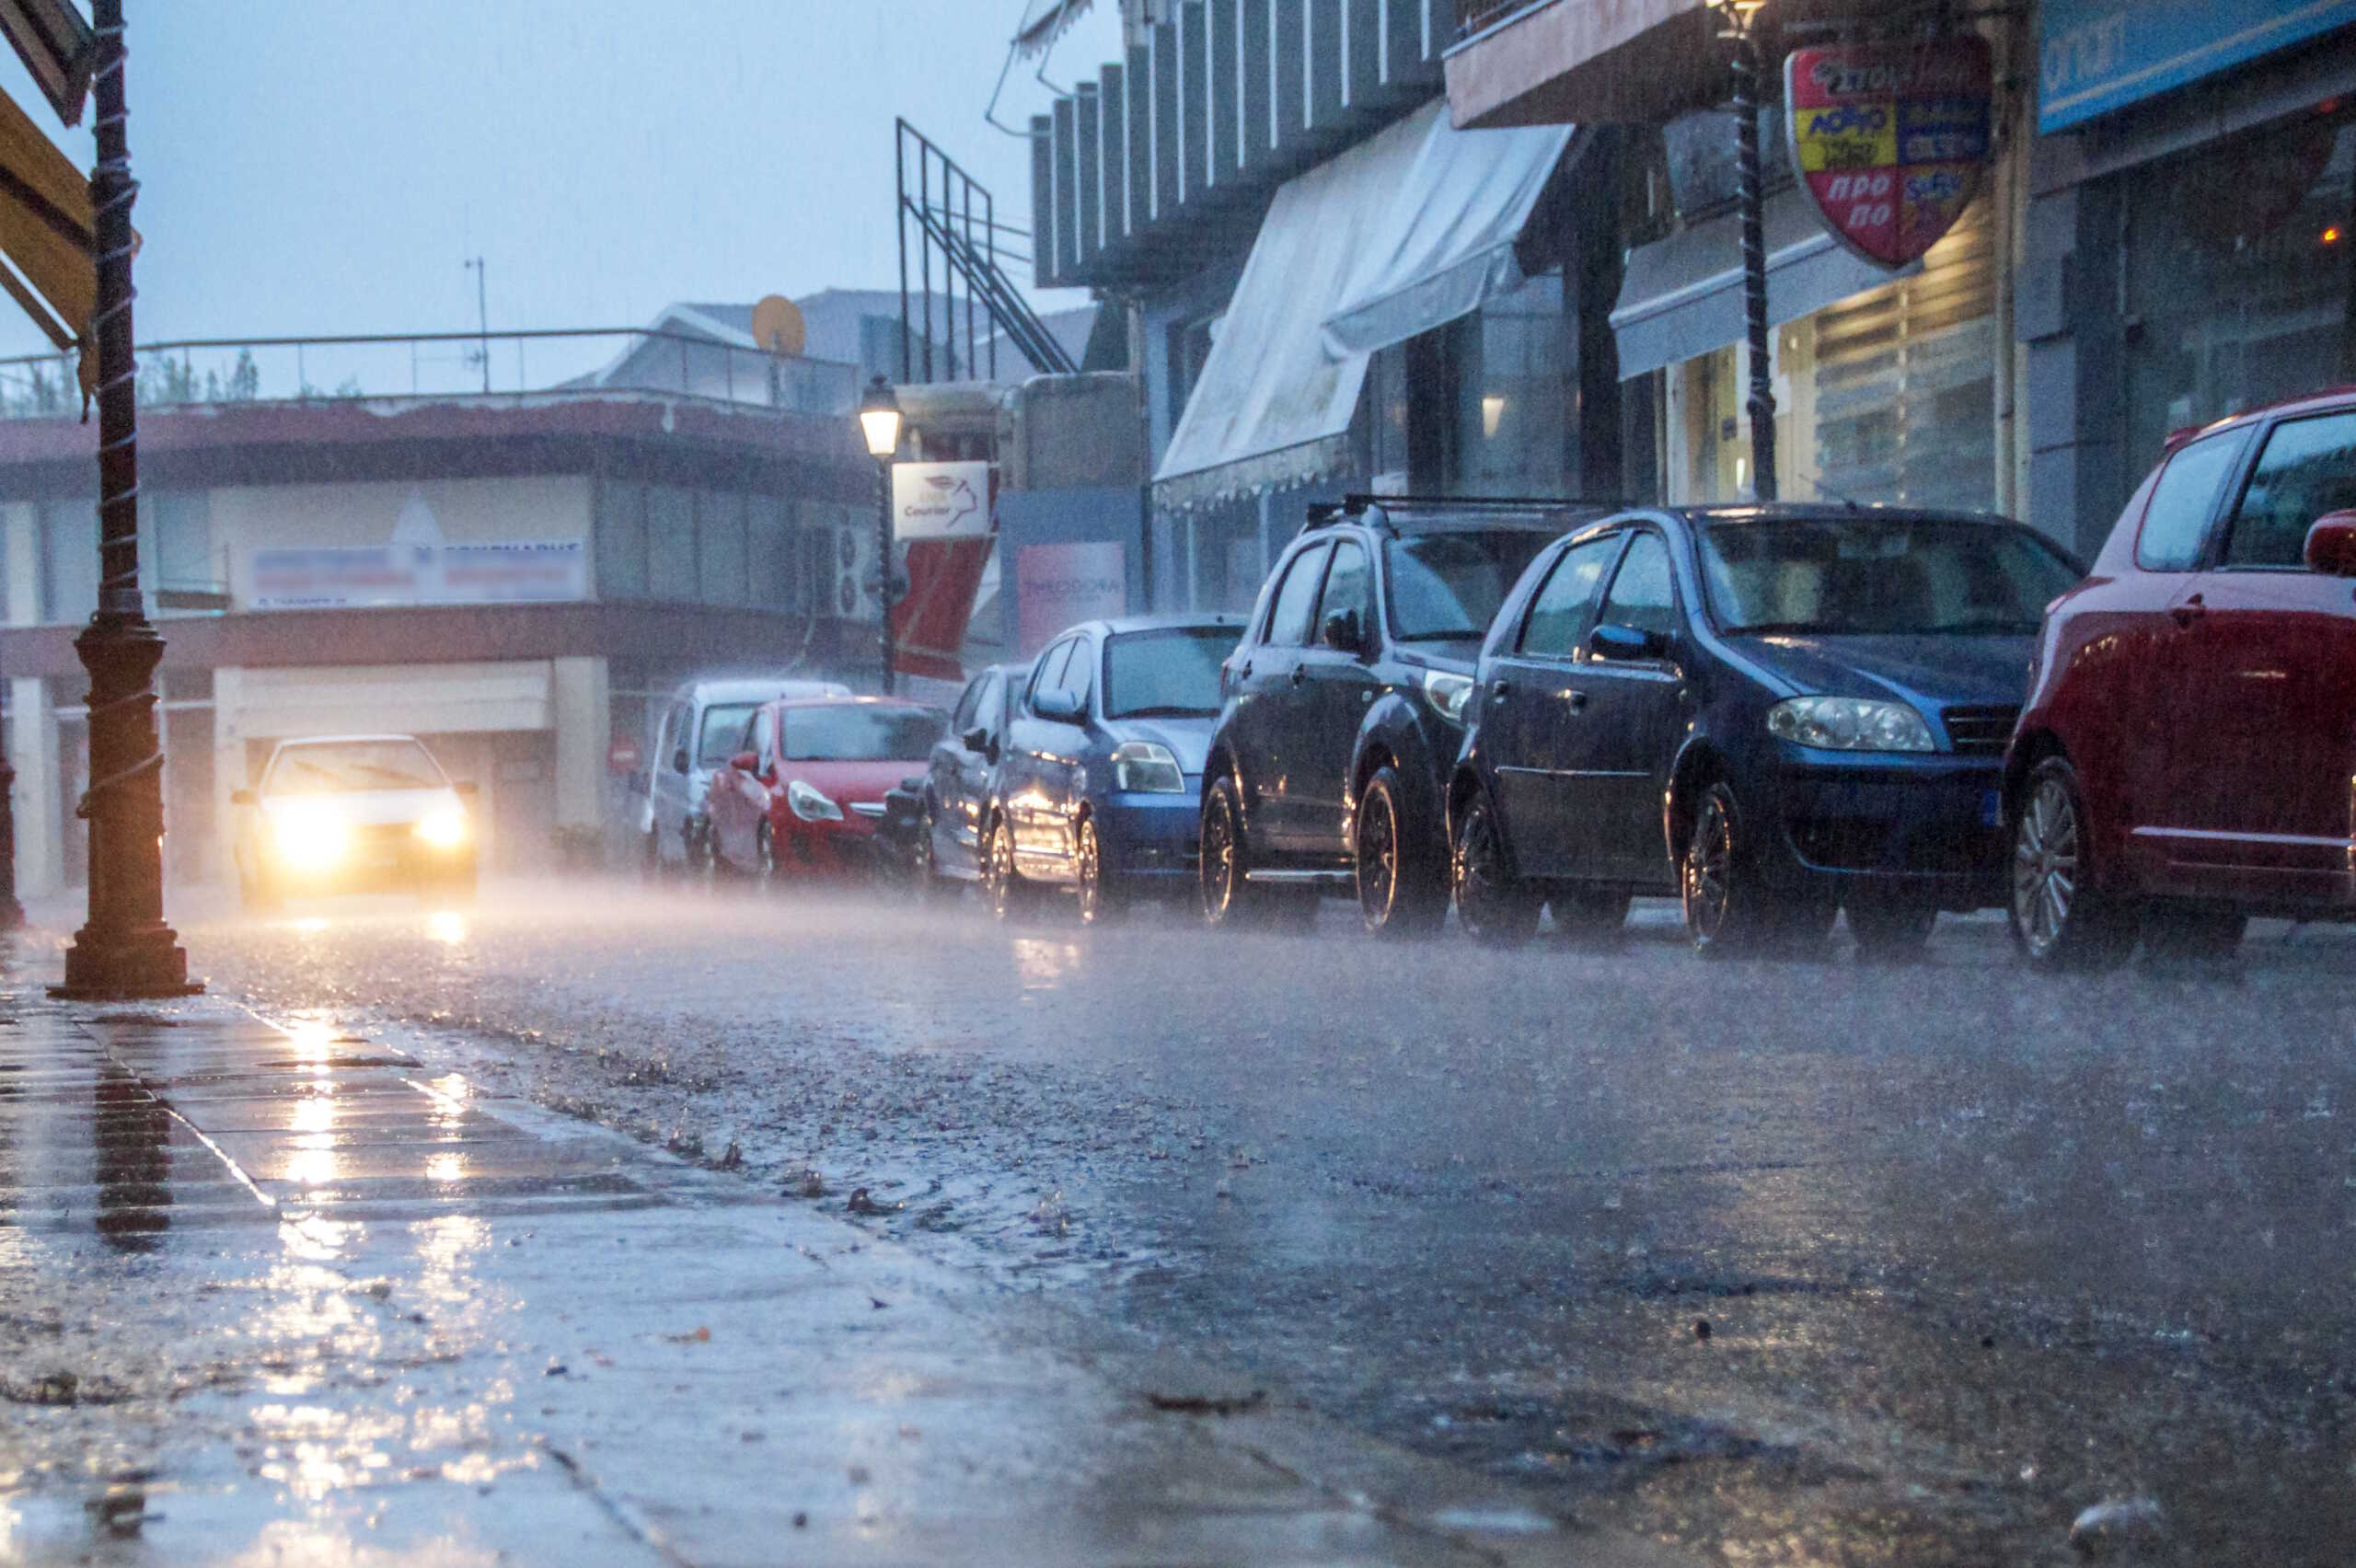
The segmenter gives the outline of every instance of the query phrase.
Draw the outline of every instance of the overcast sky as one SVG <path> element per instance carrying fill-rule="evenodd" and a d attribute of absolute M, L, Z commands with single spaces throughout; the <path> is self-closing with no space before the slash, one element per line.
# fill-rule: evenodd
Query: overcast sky
<path fill-rule="evenodd" d="M 476 284 L 463 259 L 486 257 L 491 328 L 643 324 L 672 300 L 737 300 L 841 286 L 896 286 L 892 162 L 895 115 L 921 127 L 999 195 L 1001 216 L 1029 225 L 1029 148 L 983 121 L 1022 0 L 128 0 L 130 135 L 140 194 L 139 339 L 473 329 Z M 1051 56 L 1047 74 L 1064 87 L 1115 56 L 1119 30 L 1114 0 L 1103 0 Z M 90 116 L 72 131 L 60 126 L 12 52 L 0 48 L 0 84 L 84 168 L 91 162 Z M 1052 98 L 1020 64 L 1000 104 L 1000 119 L 1020 126 Z M 46 347 L 13 306 L 1 300 L 0 355 Z"/>

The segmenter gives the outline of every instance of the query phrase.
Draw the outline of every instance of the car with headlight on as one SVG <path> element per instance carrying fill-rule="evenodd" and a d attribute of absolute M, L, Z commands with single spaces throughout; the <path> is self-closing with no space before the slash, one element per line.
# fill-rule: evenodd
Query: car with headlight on
<path fill-rule="evenodd" d="M 875 836 L 887 813 L 886 795 L 924 767 L 947 727 L 947 716 L 937 708 L 887 697 L 773 700 L 756 708 L 724 768 L 713 777 L 707 800 L 714 875 L 748 879 L 764 886 L 800 880 L 872 877 L 879 871 Z"/>
<path fill-rule="evenodd" d="M 1778 938 L 1822 938 L 1843 910 L 1861 951 L 1896 955 L 1921 946 L 1942 911 L 1971 911 L 2004 902 L 2002 771 L 2044 607 L 2083 577 L 2081 566 L 2038 532 L 1994 516 L 1908 508 L 1782 505 L 1632 510 L 1575 531 L 1537 556 L 1501 608 L 1480 654 L 1464 748 L 1449 784 L 1452 879 L 1461 924 L 1478 939 L 1509 943 L 1530 934 L 1543 905 L 1565 934 L 1618 928 L 1634 894 L 1680 896 L 1691 941 L 1706 954 L 1746 951 Z"/>
<path fill-rule="evenodd" d="M 1532 555 L 1600 509 L 1555 501 L 1357 496 L 1316 510 L 1279 559 L 1222 673 L 1221 708 L 1206 764 L 1200 825 L 1199 897 L 1207 923 L 1312 918 L 1321 895 L 1356 894 L 1365 927 L 1380 937 L 1434 930 L 1447 909 L 1447 832 L 1442 787 L 1459 752 L 1476 654 L 1496 608 Z"/>
<path fill-rule="evenodd" d="M 474 892 L 478 870 L 477 833 L 469 807 L 473 786 L 452 781 L 425 746 L 411 735 L 375 734 L 287 740 L 274 749 L 255 787 L 237 790 L 231 798 L 239 813 L 233 851 L 243 904 L 250 910 L 272 909 L 285 897 L 409 890 L 429 897 L 463 898 Z"/>

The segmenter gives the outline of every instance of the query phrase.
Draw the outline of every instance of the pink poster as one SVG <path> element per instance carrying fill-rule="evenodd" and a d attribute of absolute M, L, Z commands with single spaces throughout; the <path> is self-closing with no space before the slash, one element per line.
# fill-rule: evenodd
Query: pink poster
<path fill-rule="evenodd" d="M 1018 655 L 1031 658 L 1062 629 L 1083 620 L 1121 616 L 1126 609 L 1126 551 L 1120 543 L 1090 542 L 1026 546 L 1018 549 L 1016 569 Z"/>

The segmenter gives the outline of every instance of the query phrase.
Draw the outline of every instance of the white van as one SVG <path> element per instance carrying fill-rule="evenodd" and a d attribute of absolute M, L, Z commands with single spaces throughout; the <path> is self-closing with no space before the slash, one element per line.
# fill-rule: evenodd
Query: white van
<path fill-rule="evenodd" d="M 704 802 L 710 779 L 740 749 L 751 715 L 765 703 L 782 698 L 840 697 L 852 695 L 845 684 L 826 680 L 752 676 L 695 678 L 681 684 L 664 705 L 649 756 L 641 824 L 645 868 L 652 873 L 709 870 L 710 845 Z"/>

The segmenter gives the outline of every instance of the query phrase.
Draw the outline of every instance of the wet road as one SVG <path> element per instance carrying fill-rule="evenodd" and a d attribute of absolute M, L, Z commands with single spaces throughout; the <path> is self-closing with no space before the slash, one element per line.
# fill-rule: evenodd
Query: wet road
<path fill-rule="evenodd" d="M 1486 953 L 1453 936 L 1404 950 L 1367 943 L 1334 905 L 1312 937 L 1216 938 L 1174 918 L 1084 933 L 1054 917 L 999 931 L 976 914 L 552 885 L 502 894 L 462 914 L 326 905 L 256 924 L 185 901 L 175 909 L 196 969 L 281 1016 L 304 1008 L 387 1035 L 456 1031 L 491 1043 L 487 1082 L 803 1191 L 928 1251 L 1266 1377 L 1326 1412 L 1406 1445 L 1535 1484 L 1573 1515 L 1707 1547 L 1732 1562 L 2065 1563 L 2070 1520 L 2103 1499 L 2153 1498 L 2167 1531 L 2154 1562 L 2342 1562 L 2356 1531 L 2356 1315 L 2348 1243 L 2356 1208 L 2356 1010 L 2346 934 L 2266 928 L 2230 971 L 2053 983 L 2016 971 L 1994 923 L 1945 923 L 1922 964 L 1861 965 L 1839 938 L 1810 958 L 1703 967 L 1654 910 L 1610 950 Z"/>

